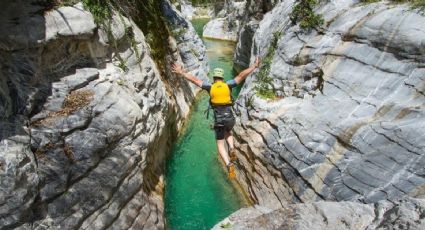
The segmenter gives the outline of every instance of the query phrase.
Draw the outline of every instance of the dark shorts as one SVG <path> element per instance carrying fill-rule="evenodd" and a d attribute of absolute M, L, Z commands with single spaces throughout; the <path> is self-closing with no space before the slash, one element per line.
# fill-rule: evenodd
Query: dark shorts
<path fill-rule="evenodd" d="M 232 129 L 235 124 L 235 120 L 233 115 L 232 108 L 231 106 L 222 106 L 218 107 L 214 107 L 214 121 L 215 119 L 214 126 L 216 140 L 222 140 L 225 138 L 226 134 L 231 132 Z"/>
<path fill-rule="evenodd" d="M 221 140 L 225 139 L 226 133 L 230 133 L 235 123 L 236 122 L 230 122 L 224 125 L 215 125 L 214 127 L 216 140 Z"/>

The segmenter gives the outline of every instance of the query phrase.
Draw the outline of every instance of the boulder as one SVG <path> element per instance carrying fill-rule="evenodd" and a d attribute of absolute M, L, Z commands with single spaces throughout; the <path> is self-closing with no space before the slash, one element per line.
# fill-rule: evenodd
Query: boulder
<path fill-rule="evenodd" d="M 46 12 L 45 18 L 46 22 L 45 40 L 48 41 L 52 40 L 57 39 L 58 36 L 77 36 L 82 37 L 84 36 L 89 37 L 93 34 L 96 27 L 92 14 L 89 12 L 84 10 L 82 3 L 79 3 L 73 6 L 67 6 L 56 9 Z"/>

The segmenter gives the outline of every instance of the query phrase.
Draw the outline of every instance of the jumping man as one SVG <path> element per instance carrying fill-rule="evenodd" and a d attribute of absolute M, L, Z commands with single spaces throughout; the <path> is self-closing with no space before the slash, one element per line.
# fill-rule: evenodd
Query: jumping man
<path fill-rule="evenodd" d="M 184 70 L 182 66 L 174 63 L 172 71 L 177 74 L 182 76 L 189 81 L 205 90 L 209 92 L 210 98 L 210 103 L 214 112 L 214 126 L 217 148 L 219 153 L 227 167 L 230 179 L 235 177 L 234 164 L 232 163 L 225 145 L 226 140 L 229 147 L 230 156 L 232 160 L 236 159 L 235 154 L 233 138 L 231 131 L 235 123 L 235 121 L 232 110 L 233 101 L 231 95 L 231 89 L 239 84 L 253 71 L 258 67 L 260 62 L 257 56 L 255 63 L 240 73 L 233 80 L 224 81 L 224 71 L 220 68 L 215 68 L 213 71 L 213 85 L 208 82 L 204 82 L 193 75 Z"/>

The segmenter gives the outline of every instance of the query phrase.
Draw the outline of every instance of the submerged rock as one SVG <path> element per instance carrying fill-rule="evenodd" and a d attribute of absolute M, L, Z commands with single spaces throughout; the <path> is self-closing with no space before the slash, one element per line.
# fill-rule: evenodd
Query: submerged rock
<path fill-rule="evenodd" d="M 111 227 L 118 229 L 164 229 L 162 192 L 165 156 L 189 112 L 197 91 L 183 79 L 173 76 L 167 65 L 173 61 L 181 61 L 191 71 L 205 78 L 207 70 L 204 46 L 190 25 L 168 2 L 164 3 L 164 18 L 170 23 L 176 20 L 186 24 L 187 31 L 175 35 L 169 39 L 171 49 L 166 59 L 171 61 L 161 68 L 153 59 L 144 35 L 132 19 L 115 12 L 107 24 L 111 25 L 110 30 L 97 26 L 90 12 L 83 9 L 81 4 L 44 11 L 46 6 L 39 1 L 31 1 L 19 4 L 11 1 L 5 5 L 10 8 L 2 17 L 6 23 L 1 32 L 0 58 L 2 65 L 0 73 L 0 187 L 0 229 L 20 228 L 25 229 L 59 228 L 64 229 L 98 229 Z M 196 54 L 186 54 L 189 49 L 197 50 Z"/>

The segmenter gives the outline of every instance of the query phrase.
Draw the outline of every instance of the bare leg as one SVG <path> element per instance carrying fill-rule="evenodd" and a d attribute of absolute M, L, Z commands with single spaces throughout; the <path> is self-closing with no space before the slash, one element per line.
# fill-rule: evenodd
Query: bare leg
<path fill-rule="evenodd" d="M 225 138 L 227 142 L 228 146 L 229 144 L 229 149 L 233 149 L 234 148 L 234 144 L 233 137 L 231 133 L 232 132 L 226 132 L 225 134 Z"/>
<path fill-rule="evenodd" d="M 236 162 L 237 160 L 236 153 L 234 147 L 234 142 L 233 137 L 231 133 L 232 132 L 226 132 L 225 134 L 225 138 L 228 144 L 229 148 L 229 157 L 232 162 Z"/>
<path fill-rule="evenodd" d="M 219 153 L 226 165 L 228 165 L 230 163 L 229 156 L 227 150 L 225 146 L 225 141 L 224 139 L 222 140 L 218 140 L 216 141 L 217 147 Z"/>

